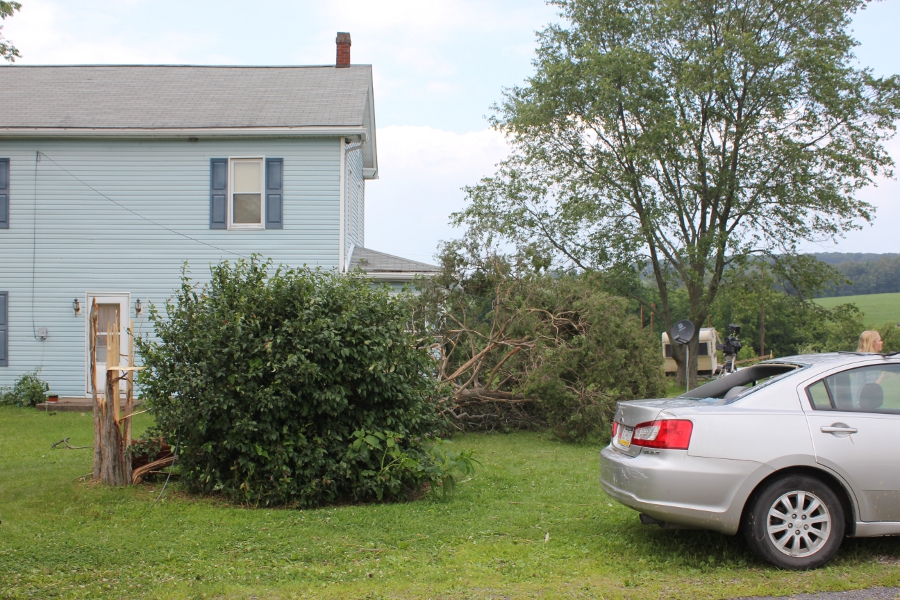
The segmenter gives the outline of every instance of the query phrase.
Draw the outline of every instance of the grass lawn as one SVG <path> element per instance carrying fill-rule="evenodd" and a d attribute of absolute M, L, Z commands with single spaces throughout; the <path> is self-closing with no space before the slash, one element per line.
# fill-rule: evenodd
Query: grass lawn
<path fill-rule="evenodd" d="M 91 444 L 91 417 L 0 406 L 0 598 L 110 597 L 189 598 L 659 598 L 711 598 L 900 585 L 900 538 L 849 540 L 829 567 L 807 573 L 781 572 L 753 558 L 741 538 L 696 531 L 667 531 L 640 525 L 636 513 L 611 501 L 598 489 L 596 446 L 565 445 L 536 434 L 460 436 L 454 442 L 460 447 L 475 449 L 483 464 L 474 478 L 460 484 L 452 500 L 427 498 L 413 503 L 331 507 L 315 510 L 244 509 L 212 499 L 191 498 L 175 489 L 153 507 L 160 482 L 117 490 L 75 480 L 91 467 L 90 450 L 49 450 L 50 444 L 70 435 L 73 446 Z"/>
<path fill-rule="evenodd" d="M 874 327 L 882 325 L 890 321 L 900 322 L 900 293 L 883 293 L 877 294 L 822 298 L 814 300 L 825 308 L 832 308 L 838 304 L 853 303 L 864 313 L 865 325 Z"/>

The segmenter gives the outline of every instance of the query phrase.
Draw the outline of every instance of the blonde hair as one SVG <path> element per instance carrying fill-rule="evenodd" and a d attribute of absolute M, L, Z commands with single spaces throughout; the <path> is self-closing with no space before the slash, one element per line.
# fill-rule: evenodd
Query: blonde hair
<path fill-rule="evenodd" d="M 877 340 L 881 337 L 878 331 L 872 330 L 867 330 L 860 335 L 858 347 L 858 352 L 870 352 L 872 353 L 876 352 L 874 346 Z"/>

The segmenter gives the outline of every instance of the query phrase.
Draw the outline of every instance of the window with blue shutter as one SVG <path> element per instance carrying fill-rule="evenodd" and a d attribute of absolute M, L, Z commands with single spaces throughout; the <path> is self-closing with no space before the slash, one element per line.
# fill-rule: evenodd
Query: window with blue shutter
<path fill-rule="evenodd" d="M 266 195 L 265 212 L 266 216 L 265 225 L 266 228 L 277 229 L 283 228 L 283 159 L 279 158 L 266 158 Z"/>
<path fill-rule="evenodd" d="M 0 292 L 0 367 L 8 367 L 8 341 L 9 337 L 8 316 L 8 292 Z"/>
<path fill-rule="evenodd" d="M 210 229 L 227 229 L 227 191 L 228 169 L 228 160 L 224 158 L 211 159 L 210 184 Z"/>
<path fill-rule="evenodd" d="M 9 165 L 9 158 L 0 158 L 0 228 L 5 229 L 9 229 L 9 200 L 10 196 L 9 191 L 10 186 Z"/>

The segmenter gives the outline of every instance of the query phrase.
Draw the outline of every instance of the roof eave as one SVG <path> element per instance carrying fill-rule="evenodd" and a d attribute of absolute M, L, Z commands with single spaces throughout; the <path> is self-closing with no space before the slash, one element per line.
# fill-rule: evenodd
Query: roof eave
<path fill-rule="evenodd" d="M 93 128 L 47 127 L 0 127 L 0 138 L 64 137 L 83 138 L 151 138 L 232 137 L 314 137 L 337 136 L 359 136 L 363 140 L 369 135 L 365 126 L 308 126 L 286 127 L 227 127 L 205 128 Z"/>

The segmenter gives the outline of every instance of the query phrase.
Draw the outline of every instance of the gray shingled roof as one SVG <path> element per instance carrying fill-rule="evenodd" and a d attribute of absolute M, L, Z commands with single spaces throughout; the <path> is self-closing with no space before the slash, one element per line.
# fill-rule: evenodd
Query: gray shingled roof
<path fill-rule="evenodd" d="M 368 273 L 437 273 L 441 269 L 437 266 L 407 259 L 361 247 L 354 247 L 351 257 L 350 270 L 359 268 Z"/>
<path fill-rule="evenodd" d="M 129 128 L 152 129 L 266 127 L 362 126 L 371 78 L 371 65 L 355 65 L 348 68 L 329 66 L 299 67 L 135 66 L 0 66 L 0 128 Z"/>

